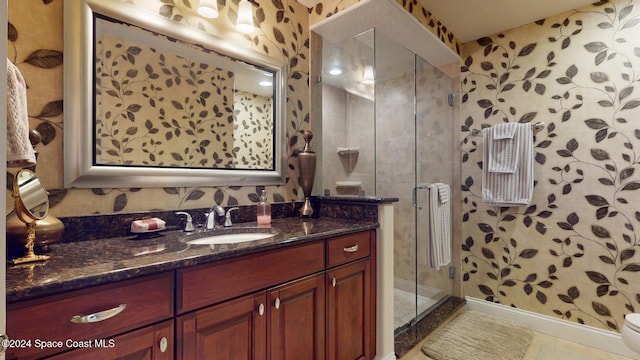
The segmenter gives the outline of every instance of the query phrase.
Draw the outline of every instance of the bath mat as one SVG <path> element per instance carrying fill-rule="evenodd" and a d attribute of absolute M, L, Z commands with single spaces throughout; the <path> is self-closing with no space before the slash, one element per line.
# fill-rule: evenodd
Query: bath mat
<path fill-rule="evenodd" d="M 442 328 L 436 331 L 423 345 L 422 350 L 426 355 L 435 360 L 485 360 L 489 359 L 512 360 L 522 359 L 524 356 L 533 336 L 533 332 L 529 329 L 516 323 L 475 311 L 465 311 Z"/>

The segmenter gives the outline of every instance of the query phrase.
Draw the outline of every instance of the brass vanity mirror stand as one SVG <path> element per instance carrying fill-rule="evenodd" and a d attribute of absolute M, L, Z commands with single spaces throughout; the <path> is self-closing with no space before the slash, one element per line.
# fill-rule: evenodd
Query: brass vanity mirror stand
<path fill-rule="evenodd" d="M 18 264 L 49 260 L 50 257 L 46 255 L 37 255 L 34 251 L 34 245 L 36 237 L 36 221 L 44 219 L 48 215 L 49 205 L 48 194 L 34 173 L 30 170 L 22 169 L 15 176 L 13 190 L 13 195 L 15 207 L 15 211 L 19 219 L 26 224 L 27 230 L 27 239 L 25 247 L 27 251 L 25 256 L 8 261 L 12 264 Z"/>

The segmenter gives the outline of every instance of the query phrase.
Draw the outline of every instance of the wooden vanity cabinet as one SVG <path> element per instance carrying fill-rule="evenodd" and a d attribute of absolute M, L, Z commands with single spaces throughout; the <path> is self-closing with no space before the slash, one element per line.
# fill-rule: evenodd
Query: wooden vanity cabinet
<path fill-rule="evenodd" d="M 179 312 L 186 312 L 194 307 L 208 302 L 212 305 L 179 316 L 177 320 L 177 359 L 296 359 L 324 359 L 325 302 L 324 283 L 324 240 L 309 243 L 231 259 L 225 261 L 179 270 L 177 276 L 179 286 L 178 301 Z"/>
<path fill-rule="evenodd" d="M 178 309 L 176 342 L 178 359 L 299 360 L 334 360 L 373 359 L 375 352 L 375 274 L 372 263 L 375 258 L 375 231 L 367 231 L 251 255 L 243 256 L 225 261 L 179 270 L 177 274 L 178 293 L 177 298 Z"/>
<path fill-rule="evenodd" d="M 376 310 L 375 289 L 376 276 L 375 269 L 375 232 L 365 232 L 335 238 L 327 240 L 328 268 L 326 272 L 327 286 L 327 359 L 336 360 L 349 360 L 372 359 L 375 355 L 375 314 Z"/>
<path fill-rule="evenodd" d="M 7 359 L 37 359 L 42 358 L 67 359 L 142 359 L 305 360 L 333 360 L 374 359 L 375 349 L 375 231 L 366 231 L 358 233 L 313 241 L 118 282 L 11 304 L 7 308 L 7 331 L 12 339 L 31 339 L 31 346 L 23 349 L 9 348 Z M 36 339 L 43 341 L 62 342 L 61 346 L 48 345 L 39 349 L 33 344 Z"/>
<path fill-rule="evenodd" d="M 116 359 L 139 360 L 170 360 L 174 359 L 174 323 L 172 319 L 158 324 L 148 326 L 141 329 L 132 331 L 119 336 L 102 340 L 105 347 L 97 347 L 81 348 L 53 356 L 48 359 L 55 360 L 93 360 Z"/>
<path fill-rule="evenodd" d="M 300 359 L 325 359 L 325 278 L 324 273 L 318 273 L 292 282 L 267 291 L 269 308 L 269 318 L 268 347 L 269 359 L 295 360 Z"/>
<path fill-rule="evenodd" d="M 327 276 L 330 285 L 327 291 L 327 339 L 328 359 L 352 360 L 367 359 L 372 359 L 371 338 L 372 333 L 370 288 L 370 262 L 366 259 L 354 263 L 337 267 L 328 271 Z"/>
<path fill-rule="evenodd" d="M 177 321 L 177 359 L 238 360 L 291 359 L 324 359 L 324 273 L 319 273 L 271 289 L 228 301 L 180 316 Z"/>
<path fill-rule="evenodd" d="M 177 348 L 176 359 L 202 359 L 221 360 L 234 359 L 241 360 L 245 359 L 260 360 L 266 360 L 266 336 L 267 326 L 266 303 L 266 294 L 263 292 L 246 296 L 202 309 L 178 317 L 176 326 L 177 336 L 176 344 Z"/>
<path fill-rule="evenodd" d="M 124 281 L 17 303 L 7 305 L 7 331 L 11 339 L 29 341 L 29 345 L 22 348 L 11 348 L 7 350 L 7 359 L 33 359 L 46 357 L 82 346 L 90 348 L 97 357 L 110 347 L 119 348 L 121 344 L 115 342 L 116 336 L 173 318 L 174 314 L 174 282 L 173 271 Z M 156 346 L 156 340 L 143 344 L 153 337 L 145 334 L 139 338 L 134 335 L 140 346 L 152 348 Z M 173 336 L 167 334 L 168 346 L 173 347 Z M 123 342 L 121 351 L 127 352 Z"/>

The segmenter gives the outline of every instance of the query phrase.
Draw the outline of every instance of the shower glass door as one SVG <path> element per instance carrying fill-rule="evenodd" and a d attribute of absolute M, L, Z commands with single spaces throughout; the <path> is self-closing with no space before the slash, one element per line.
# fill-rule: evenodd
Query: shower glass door
<path fill-rule="evenodd" d="M 376 31 L 375 36 L 375 56 L 376 84 L 375 88 L 376 130 L 376 195 L 382 197 L 398 197 L 399 201 L 394 205 L 394 271 L 395 285 L 394 294 L 395 330 L 400 332 L 409 327 L 438 306 L 440 301 L 453 293 L 453 280 L 449 278 L 449 265 L 432 270 L 427 264 L 427 243 L 429 239 L 428 208 L 428 190 L 421 189 L 426 185 L 436 183 L 452 184 L 453 155 L 453 109 L 448 103 L 448 97 L 451 90 L 451 79 L 434 67 L 399 44 Z M 414 206 L 413 193 L 417 186 L 416 199 L 419 207 Z"/>
<path fill-rule="evenodd" d="M 321 82 L 315 85 L 322 94 L 320 148 L 322 154 L 317 178 L 325 195 L 370 195 L 400 199 L 394 205 L 394 307 L 396 332 L 406 329 L 436 306 L 441 299 L 452 293 L 453 281 L 449 279 L 448 265 L 439 269 L 429 269 L 426 263 L 426 246 L 428 238 L 427 207 L 427 192 L 421 190 L 416 194 L 423 209 L 414 208 L 413 191 L 417 185 L 438 182 L 452 184 L 452 164 L 453 108 L 448 105 L 447 98 L 451 89 L 451 80 L 424 60 L 378 31 L 371 30 L 352 38 L 333 44 L 324 44 L 321 54 Z M 375 74 L 375 82 L 370 82 L 369 75 Z"/>
<path fill-rule="evenodd" d="M 449 184 L 451 192 L 453 183 L 453 135 L 454 131 L 453 110 L 448 101 L 449 95 L 452 91 L 452 82 L 450 78 L 421 58 L 416 55 L 416 166 L 416 199 L 419 207 L 415 208 L 416 246 L 416 290 L 416 320 L 437 306 L 439 302 L 448 296 L 453 294 L 453 280 L 450 276 L 449 270 L 452 263 L 442 266 L 438 270 L 427 266 L 427 244 L 430 239 L 428 218 L 429 214 L 428 190 L 423 189 L 423 185 L 437 183 Z M 453 198 L 449 193 L 449 202 Z M 451 253 L 451 243 L 448 246 Z"/>

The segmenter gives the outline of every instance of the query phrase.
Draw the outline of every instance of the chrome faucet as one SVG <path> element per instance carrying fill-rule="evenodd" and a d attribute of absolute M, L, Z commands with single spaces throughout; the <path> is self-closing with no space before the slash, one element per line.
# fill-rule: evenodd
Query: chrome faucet
<path fill-rule="evenodd" d="M 231 212 L 240 208 L 236 207 L 233 207 L 229 209 L 228 209 L 226 213 L 224 226 L 226 227 L 230 227 L 233 225 L 231 219 Z"/>
<path fill-rule="evenodd" d="M 194 226 L 193 225 L 192 218 L 190 214 L 186 212 L 184 212 L 180 211 L 182 212 L 177 212 L 174 214 L 179 215 L 185 215 L 186 217 L 186 221 L 184 229 L 184 231 L 189 232 L 191 232 L 195 230 Z"/>
<path fill-rule="evenodd" d="M 225 214 L 224 208 L 218 205 L 213 205 L 210 209 L 208 213 L 206 214 L 207 218 L 206 229 L 211 230 L 209 229 L 214 229 L 216 224 L 216 215 L 219 216 L 224 216 Z"/>

